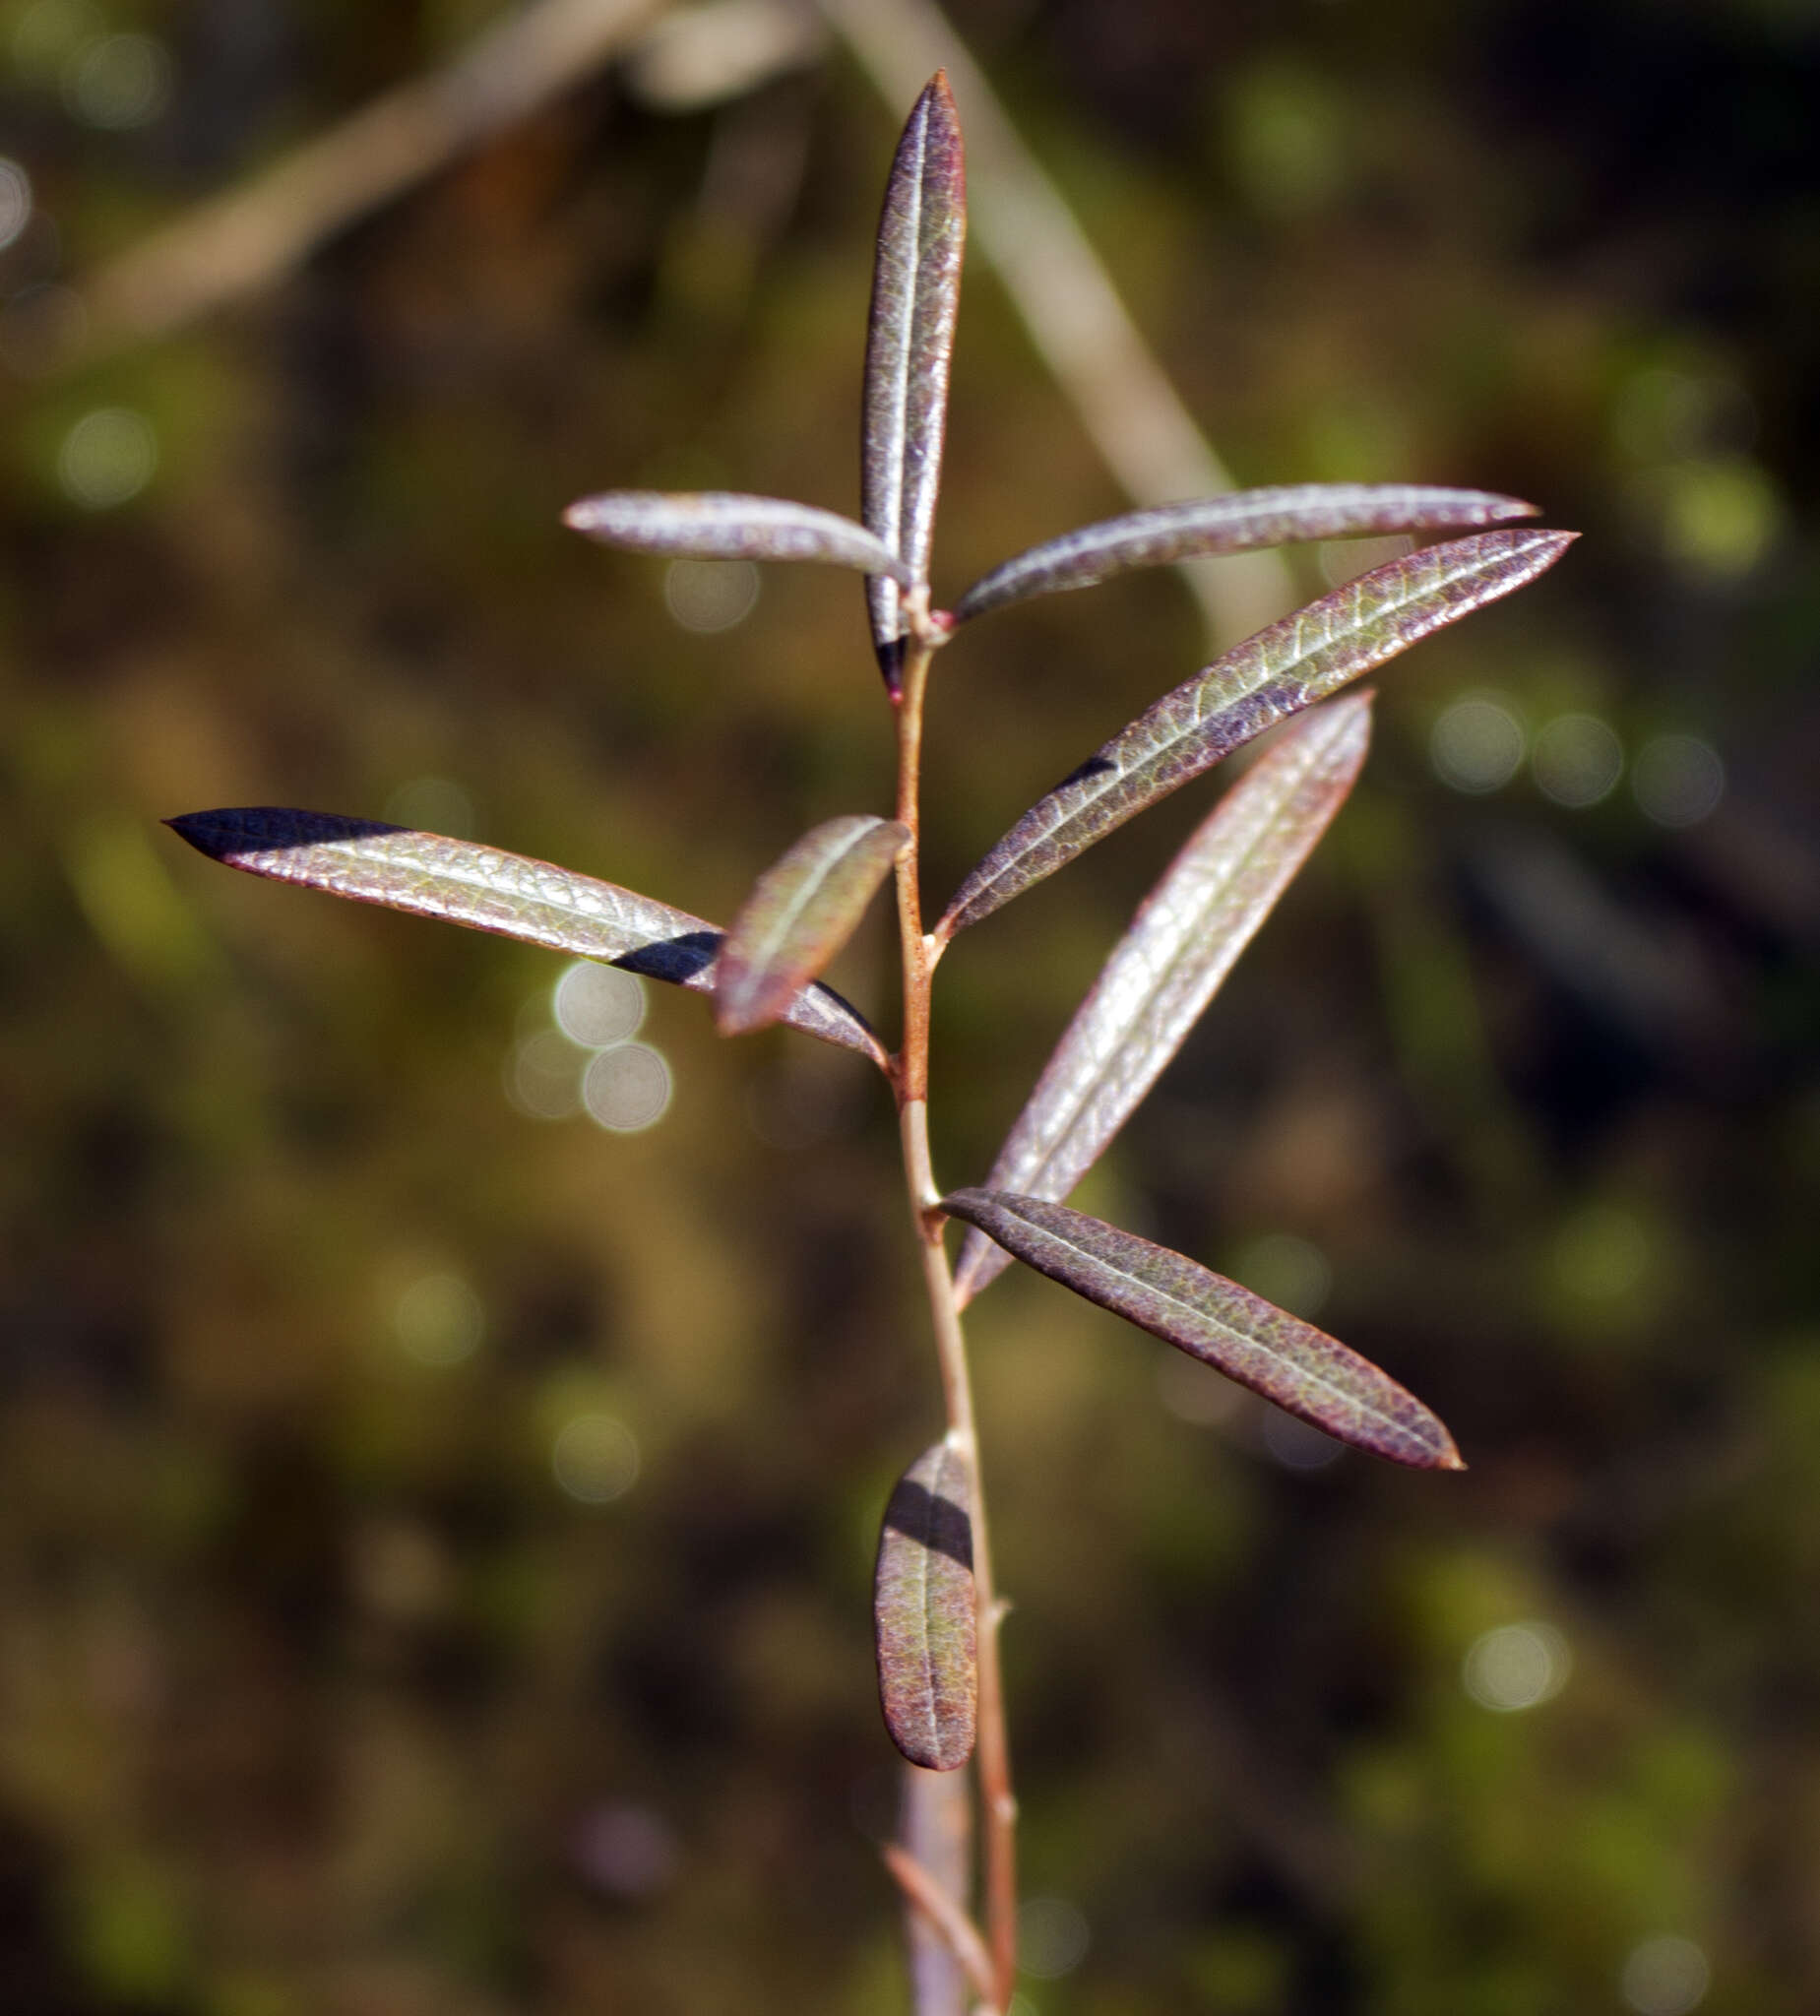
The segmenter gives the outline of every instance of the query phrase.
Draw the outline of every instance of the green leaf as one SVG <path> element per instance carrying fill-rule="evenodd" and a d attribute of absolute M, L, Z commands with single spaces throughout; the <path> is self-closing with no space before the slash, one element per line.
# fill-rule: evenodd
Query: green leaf
<path fill-rule="evenodd" d="M 1339 698 L 1297 720 L 1237 782 L 1188 842 L 1139 910 L 1067 1030 L 1000 1152 L 983 1187 L 1060 1201 L 1101 1154 L 1177 1049 L 1347 797 L 1364 760 L 1369 737 L 1370 694 Z M 961 1248 L 954 1281 L 963 1306 L 1010 1263 L 1008 1254 L 977 1229 L 970 1229 Z"/>
<path fill-rule="evenodd" d="M 903 1476 L 889 1500 L 881 1531 L 874 1589 L 875 1634 L 881 1702 L 891 1737 L 908 1761 L 932 1771 L 951 1771 L 965 1764 L 973 1749 L 976 1712 L 976 1601 L 973 1570 L 973 1479 L 966 1455 L 943 1440 L 926 1451 Z"/>
<path fill-rule="evenodd" d="M 949 374 L 966 228 L 964 151 L 958 117 L 944 73 L 938 71 L 914 105 L 900 141 L 888 182 L 878 234 L 863 390 L 861 489 L 863 523 L 908 569 L 911 586 L 926 583 L 947 410 Z M 867 581 L 868 609 L 881 669 L 894 693 L 900 680 L 904 628 L 899 586 L 881 571 Z"/>
<path fill-rule="evenodd" d="M 1029 810 L 965 879 L 934 933 L 943 942 L 1062 867 L 1080 852 L 1280 720 L 1308 707 L 1433 631 L 1525 584 L 1557 560 L 1577 535 L 1527 529 L 1486 533 L 1428 548 L 1370 571 L 1229 652 L 1160 700 Z"/>
<path fill-rule="evenodd" d="M 697 916 L 606 882 L 493 848 L 371 821 L 272 806 L 202 811 L 165 822 L 199 851 L 242 871 L 407 913 L 434 917 L 591 959 L 699 991 L 710 992 L 722 934 Z M 800 1031 L 863 1055 L 885 1069 L 887 1053 L 861 1015 L 832 990 L 816 985 L 799 994 L 781 1019 Z"/>
<path fill-rule="evenodd" d="M 760 878 L 726 933 L 717 968 L 714 992 L 717 1023 L 722 1035 L 743 1034 L 775 1022 L 805 983 L 819 975 L 851 934 L 870 900 L 910 836 L 907 825 L 855 814 L 829 820 L 802 837 Z"/>
<path fill-rule="evenodd" d="M 637 552 L 701 558 L 821 562 L 890 576 L 909 587 L 911 574 L 891 549 L 862 526 L 838 514 L 788 500 L 724 492 L 678 493 L 615 489 L 583 499 L 566 510 L 563 523 L 603 544 Z"/>
<path fill-rule="evenodd" d="M 1534 516 L 1536 507 L 1511 497 L 1475 490 L 1413 485 L 1314 484 L 1264 488 L 1140 511 L 1085 527 L 1036 546 L 1007 561 L 973 584 L 954 607 L 957 624 L 1038 594 L 1084 588 L 1129 570 L 1307 540 L 1492 524 L 1501 519 Z"/>
<path fill-rule="evenodd" d="M 1063 1205 L 1011 1192 L 965 1188 L 942 1199 L 941 1210 L 975 1227 L 1033 1268 L 1188 1354 L 1345 1443 L 1412 1468 L 1464 1469 L 1451 1437 L 1435 1416 L 1380 1368 L 1321 1331 L 1183 1256 Z"/>

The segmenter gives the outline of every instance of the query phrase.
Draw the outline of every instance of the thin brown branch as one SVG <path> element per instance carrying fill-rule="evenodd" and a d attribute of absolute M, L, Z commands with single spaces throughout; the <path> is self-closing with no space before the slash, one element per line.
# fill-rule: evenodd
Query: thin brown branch
<path fill-rule="evenodd" d="M 825 12 L 886 101 L 895 107 L 911 99 L 934 69 L 945 67 L 967 128 L 975 240 L 997 271 L 1033 340 L 1107 468 L 1133 502 L 1147 507 L 1229 490 L 1232 479 L 1183 405 L 1134 324 L 1103 266 L 1059 192 L 1015 130 L 995 94 L 933 0 L 820 0 Z M 1276 552 L 1261 551 L 1182 565 L 1218 648 L 1233 644 L 1283 614 L 1295 600 L 1292 578 Z"/>
<path fill-rule="evenodd" d="M 912 1905 L 929 1920 L 983 1998 L 995 2008 L 1001 2003 L 994 1978 L 992 1958 L 973 1923 L 944 1888 L 904 1849 L 888 1842 L 880 1850 L 888 1869 Z"/>
<path fill-rule="evenodd" d="M 325 240 L 587 77 L 660 11 L 665 0 L 533 0 L 477 38 L 448 66 L 388 93 L 242 185 L 192 209 L 98 271 L 84 293 L 89 322 L 84 360 L 167 332 L 277 281 Z"/>
<path fill-rule="evenodd" d="M 1002 1608 L 996 1596 L 967 1350 L 944 1238 L 946 1221 L 935 1207 L 941 1194 L 932 1170 L 927 1126 L 929 1009 L 933 946 L 922 932 L 919 889 L 921 716 L 932 650 L 913 625 L 898 701 L 898 817 L 911 834 L 898 860 L 898 905 L 904 979 L 904 1037 L 895 1071 L 905 1170 L 934 1330 L 949 1438 L 965 1454 L 973 1478 L 973 1561 L 976 1606 L 977 1729 L 975 1759 L 983 1820 L 985 1919 L 993 1987 L 986 2000 L 993 2011 L 1007 2009 L 1015 1984 L 1017 1938 L 1016 1819 L 999 1643 Z"/>

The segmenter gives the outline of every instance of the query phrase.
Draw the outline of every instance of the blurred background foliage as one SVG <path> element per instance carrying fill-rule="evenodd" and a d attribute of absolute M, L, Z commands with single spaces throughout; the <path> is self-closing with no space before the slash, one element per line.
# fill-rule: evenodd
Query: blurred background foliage
<path fill-rule="evenodd" d="M 854 583 L 807 569 L 699 578 L 584 545 L 556 514 L 607 484 L 728 485 L 852 509 L 870 231 L 898 121 L 811 19 L 751 61 L 737 11 L 713 24 L 705 84 L 648 42 L 357 223 L 258 294 L 156 343 L 86 352 L 82 290 L 109 257 L 455 49 L 492 15 L 482 0 L 5 0 L 0 6 L 0 2000 L 33 2016 L 900 2010 L 896 1906 L 869 1844 L 890 1827 L 896 1778 L 873 1699 L 867 1601 L 876 1515 L 939 1416 L 882 1089 L 856 1060 L 783 1036 L 719 1044 L 696 1000 L 654 993 L 635 1042 L 671 1094 L 656 1125 L 616 1132 L 573 1111 L 587 1051 L 556 1030 L 548 957 L 221 874 L 156 824 L 204 805 L 282 802 L 460 830 L 725 917 L 757 870 L 812 821 L 888 805 L 888 727 Z M 1013 1273 L 973 1316 L 1024 1811 L 1032 2016 L 1793 2012 L 1820 2007 L 1820 1319 L 1816 1315 L 1820 322 L 1820 14 L 1808 0 L 964 1 L 954 21 L 1063 189 L 1183 394 L 1242 481 L 1404 477 L 1513 489 L 1587 537 L 1546 581 L 1385 669 L 1375 751 L 1350 808 L 1082 1201 L 1301 1306 L 1432 1401 L 1473 1465 L 1448 1480 L 1339 1459 L 1047 1284 Z M 1190 597 L 1160 575 L 996 616 L 941 660 L 930 733 L 930 895 L 944 893 L 1026 801 L 1207 655 Z M 975 1180 L 1103 951 L 1212 791 L 1198 787 L 956 946 L 938 989 L 936 1134 L 946 1179 Z M 977 259 L 963 309 L 937 590 L 1121 500 Z M 887 940 L 874 929 L 840 976 L 863 1005 L 890 1001 Z M 1358 559 L 1297 552 L 1308 596 Z"/>

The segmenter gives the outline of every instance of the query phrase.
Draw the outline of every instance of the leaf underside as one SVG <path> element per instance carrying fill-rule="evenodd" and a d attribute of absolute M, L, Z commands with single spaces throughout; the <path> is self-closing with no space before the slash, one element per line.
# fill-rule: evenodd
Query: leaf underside
<path fill-rule="evenodd" d="M 723 1036 L 750 1032 L 777 1020 L 805 983 L 819 975 L 851 934 L 877 889 L 910 836 L 907 825 L 870 816 L 850 814 L 825 822 L 804 835 L 760 879 L 728 929 L 718 962 L 714 992 L 717 1024 Z"/>
<path fill-rule="evenodd" d="M 862 400 L 861 514 L 866 528 L 903 561 L 912 586 L 926 581 L 946 417 L 950 366 L 966 227 L 964 152 L 958 117 L 944 73 L 938 72 L 917 100 L 902 135 L 890 174 L 878 233 Z M 881 572 L 866 582 L 869 612 L 880 666 L 895 693 L 901 677 L 904 625 L 899 585 Z"/>
<path fill-rule="evenodd" d="M 1032 1268 L 1187 1353 L 1341 1441 L 1392 1461 L 1417 1468 L 1454 1470 L 1464 1468 L 1448 1430 L 1429 1410 L 1376 1365 L 1324 1333 L 1194 1261 L 1058 1203 L 1001 1191 L 967 1188 L 942 1199 L 941 1210 L 979 1228 Z"/>
<path fill-rule="evenodd" d="M 1235 648 L 1161 698 L 1026 812 L 966 878 L 934 933 L 943 942 L 1048 876 L 1101 838 L 1276 723 L 1313 704 L 1425 636 L 1530 581 L 1557 559 L 1576 535 L 1525 529 L 1490 532 L 1434 546 L 1379 566 Z"/>
<path fill-rule="evenodd" d="M 888 1503 L 881 1531 L 874 1586 L 875 1637 L 882 1709 L 893 1740 L 909 1762 L 932 1771 L 952 1771 L 966 1763 L 973 1748 L 976 1717 L 976 1600 L 973 1573 L 972 1476 L 966 1458 L 944 1441 L 933 1445 L 903 1475 Z"/>
<path fill-rule="evenodd" d="M 1246 772 L 1185 845 L 1137 913 L 1064 1035 L 1000 1152 L 983 1187 L 1060 1202 L 1109 1144 L 1199 1019 L 1226 975 L 1344 803 L 1362 766 L 1369 739 L 1371 694 L 1349 694 L 1300 717 Z M 962 1242 L 954 1280 L 963 1306 L 1010 1263 L 1008 1251 L 972 1228 Z"/>
<path fill-rule="evenodd" d="M 870 573 L 885 572 L 910 586 L 910 574 L 890 548 L 858 523 L 832 512 L 779 498 L 722 492 L 677 493 L 617 489 L 580 500 L 564 512 L 564 524 L 602 544 L 643 553 L 698 558 L 822 562 Z"/>
<path fill-rule="evenodd" d="M 166 822 L 197 850 L 242 871 L 407 913 L 430 916 L 611 965 L 701 992 L 711 992 L 721 933 L 700 917 L 615 885 L 493 848 L 378 822 L 269 806 L 196 812 Z M 887 1065 L 885 1049 L 862 1016 L 830 988 L 805 987 L 780 1018 L 795 1029 Z"/>
<path fill-rule="evenodd" d="M 1536 507 L 1512 497 L 1476 490 L 1417 485 L 1312 484 L 1263 488 L 1140 511 L 1082 528 L 1028 549 L 989 572 L 967 591 L 952 612 L 957 624 L 1038 594 L 1083 588 L 1134 569 L 1306 540 L 1413 532 L 1491 524 L 1503 519 L 1534 516 Z"/>

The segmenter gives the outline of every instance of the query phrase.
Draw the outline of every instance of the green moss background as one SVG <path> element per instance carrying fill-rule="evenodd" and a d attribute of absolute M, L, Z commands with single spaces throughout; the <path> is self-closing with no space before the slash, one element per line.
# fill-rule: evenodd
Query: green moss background
<path fill-rule="evenodd" d="M 890 733 L 853 581 L 775 568 L 736 627 L 698 634 L 671 618 L 661 564 L 599 552 L 559 527 L 564 504 L 608 484 L 726 485 L 852 509 L 870 235 L 897 123 L 840 49 L 702 111 L 665 113 L 613 68 L 345 233 L 259 298 L 89 368 L 55 369 L 46 335 L 106 257 L 457 46 L 486 7 L 10 0 L 0 7 L 0 150 L 31 194 L 0 268 L 0 1996 L 27 2016 L 655 2016 L 903 2009 L 894 1899 L 875 1858 L 896 1783 L 873 1695 L 867 1592 L 878 1508 L 939 1416 L 883 1091 L 861 1063 L 782 1035 L 721 1044 L 696 1000 L 655 989 L 640 1038 L 668 1060 L 673 1102 L 643 1134 L 527 1116 L 504 1091 L 521 1044 L 547 1033 L 553 958 L 222 874 L 157 826 L 181 810 L 264 801 L 468 828 L 718 917 L 809 823 L 888 804 Z M 1820 1311 L 1816 1307 L 1820 328 L 1819 16 L 1804 2 L 967 0 L 954 15 L 1240 480 L 1412 478 L 1515 490 L 1586 537 L 1544 582 L 1387 666 L 1359 792 L 1082 1201 L 1307 1307 L 1435 1405 L 1473 1466 L 1457 1480 L 1313 1458 L 1107 1317 L 1014 1273 L 973 1318 L 1033 1910 L 1029 2016 L 1795 2015 L 1820 2003 Z M 930 725 L 929 882 L 939 898 L 1024 804 L 1206 655 L 1180 584 L 1150 576 L 993 617 L 942 658 Z M 956 945 L 937 989 L 936 1151 L 947 1181 L 974 1181 L 1125 916 L 1217 789 L 1197 786 Z M 963 301 L 937 589 L 1121 501 L 977 257 Z M 1492 789 L 1448 784 L 1449 709 L 1481 696 L 1532 753 Z M 1659 811 L 1665 736 L 1720 758 L 1725 792 L 1692 824 Z M 863 1006 L 890 1003 L 888 944 L 874 929 L 839 976 Z M 1593 803 L 1564 787 L 1615 737 L 1623 775 Z"/>

